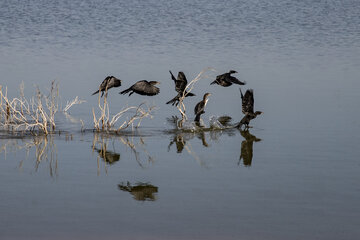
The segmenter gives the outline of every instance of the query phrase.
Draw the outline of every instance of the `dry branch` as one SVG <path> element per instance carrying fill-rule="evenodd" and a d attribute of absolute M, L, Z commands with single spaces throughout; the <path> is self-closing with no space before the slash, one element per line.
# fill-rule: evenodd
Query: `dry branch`
<path fill-rule="evenodd" d="M 179 99 L 179 103 L 177 106 L 178 109 L 182 117 L 182 118 L 180 122 L 179 120 L 178 127 L 182 127 L 182 123 L 189 118 L 187 116 L 186 113 L 186 107 L 183 101 L 185 99 L 186 95 L 192 91 L 194 87 L 196 82 L 197 82 L 201 79 L 206 77 L 208 76 L 204 76 L 205 73 L 210 70 L 215 70 L 212 68 L 208 68 L 204 69 L 186 86 L 182 94 L 182 95 Z"/>
<path fill-rule="evenodd" d="M 33 97 L 29 102 L 24 95 L 24 84 L 20 84 L 20 98 L 9 99 L 7 95 L 7 87 L 4 92 L 2 86 L 0 86 L 0 127 L 12 131 L 23 130 L 21 131 L 31 130 L 29 131 L 37 130 L 47 135 L 50 131 L 54 131 L 56 126 L 55 123 L 55 115 L 58 109 L 58 101 L 59 97 L 58 90 L 58 83 L 56 85 L 54 80 L 51 84 L 51 88 L 48 96 L 43 96 L 41 93 L 39 88 L 36 89 L 36 101 Z M 45 101 L 45 107 L 43 106 Z"/>
<path fill-rule="evenodd" d="M 132 106 L 123 108 L 121 111 L 112 116 L 110 114 L 109 105 L 107 101 L 107 90 L 106 88 L 104 98 L 102 103 L 99 95 L 98 105 L 100 112 L 100 116 L 97 117 L 94 108 L 92 109 L 93 117 L 94 127 L 96 131 L 118 132 L 131 126 L 137 121 L 137 127 L 139 127 L 143 118 L 149 117 L 152 118 L 151 112 L 156 108 L 153 106 L 149 107 L 146 103 L 142 103 L 138 106 Z M 125 119 L 120 126 L 116 128 L 115 126 L 119 119 L 125 116 L 128 116 L 126 121 Z M 135 113 L 131 112 L 135 109 Z"/>

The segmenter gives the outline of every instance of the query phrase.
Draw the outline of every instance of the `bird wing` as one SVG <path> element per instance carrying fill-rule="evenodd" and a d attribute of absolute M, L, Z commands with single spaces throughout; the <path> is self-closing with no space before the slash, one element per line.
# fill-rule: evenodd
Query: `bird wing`
<path fill-rule="evenodd" d="M 218 75 L 216 78 L 216 80 L 221 80 L 225 78 L 227 74 L 228 73 L 223 73 L 225 74 Z"/>
<path fill-rule="evenodd" d="M 169 71 L 171 75 L 172 80 L 176 83 L 176 78 L 175 77 L 170 70 Z"/>
<path fill-rule="evenodd" d="M 227 79 L 227 81 L 229 81 L 235 84 L 241 85 L 245 85 L 245 82 L 242 82 L 235 77 L 231 76 L 230 75 Z"/>
<path fill-rule="evenodd" d="M 253 113 L 254 106 L 254 102 L 253 91 L 254 90 L 250 89 L 249 90 L 248 89 L 243 97 L 242 95 L 242 111 L 244 114 Z"/>
<path fill-rule="evenodd" d="M 187 85 L 187 80 L 185 74 L 183 72 L 179 72 L 178 75 L 177 80 L 175 82 L 175 89 L 177 92 L 182 94 L 185 89 Z"/>
<path fill-rule="evenodd" d="M 107 76 L 103 81 L 100 86 L 101 87 L 99 87 L 101 91 L 104 91 L 105 90 L 107 85 L 108 85 L 108 83 L 111 78 L 110 76 Z"/>
<path fill-rule="evenodd" d="M 197 103 L 194 109 L 194 114 L 196 115 L 203 112 L 204 110 L 204 102 L 202 101 L 198 103 Z"/>
<path fill-rule="evenodd" d="M 139 81 L 136 83 L 131 87 L 133 91 L 139 94 L 144 95 L 148 95 L 150 96 L 158 94 L 160 91 L 160 89 L 158 87 L 151 85 L 148 81 L 144 80 L 140 81 Z"/>
<path fill-rule="evenodd" d="M 184 73 L 183 72 L 179 72 L 178 75 L 178 76 L 177 80 L 180 81 L 185 82 L 183 83 L 187 84 L 187 79 Z"/>

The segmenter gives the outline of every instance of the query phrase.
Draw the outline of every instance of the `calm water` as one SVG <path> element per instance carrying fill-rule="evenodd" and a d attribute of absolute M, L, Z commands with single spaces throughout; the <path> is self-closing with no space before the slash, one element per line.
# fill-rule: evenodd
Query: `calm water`
<path fill-rule="evenodd" d="M 10 135 L 0 131 L 0 239 L 203 239 L 359 239 L 360 163 L 360 114 L 358 110 L 360 82 L 360 2 L 356 0 L 334 1 L 297 1 L 293 0 L 269 1 L 144 1 L 95 1 L 0 1 L 0 85 L 7 86 L 9 96 L 18 96 L 20 82 L 24 81 L 26 97 L 34 96 L 35 84 L 46 92 L 52 80 L 58 81 L 63 104 L 77 96 L 87 102 L 69 109 L 73 122 L 59 112 L 57 126 L 63 133 L 44 137 Z M 197 83 L 193 92 L 197 95 L 186 99 L 188 114 L 193 119 L 192 109 L 206 91 L 212 93 L 203 118 L 207 126 L 212 116 L 231 116 L 234 123 L 242 118 L 238 86 L 224 87 L 208 85 L 216 76 L 231 69 L 238 70 L 237 78 L 247 81 L 245 88 L 254 88 L 255 109 L 265 112 L 252 122 L 249 133 L 235 129 L 197 133 L 176 132 L 170 118 L 179 114 L 176 108 L 164 104 L 176 94 L 168 71 L 184 71 L 189 81 L 207 67 L 215 68 Z M 121 88 L 109 90 L 110 112 L 115 113 L 128 105 L 136 105 L 144 101 L 157 106 L 153 119 L 144 120 L 140 129 L 119 136 L 92 133 L 92 108 L 97 108 L 97 97 L 91 95 L 107 75 L 113 75 L 123 80 Z M 154 97 L 124 96 L 117 93 L 141 79 L 161 81 L 160 94 Z M 84 121 L 86 131 L 82 133 L 79 118 Z"/>

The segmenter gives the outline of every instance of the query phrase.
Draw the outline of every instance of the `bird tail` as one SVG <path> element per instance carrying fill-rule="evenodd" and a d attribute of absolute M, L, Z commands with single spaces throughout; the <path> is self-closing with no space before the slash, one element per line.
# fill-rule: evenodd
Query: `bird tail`
<path fill-rule="evenodd" d="M 166 104 L 170 104 L 175 105 L 176 104 L 177 106 L 177 103 L 179 100 L 178 96 L 175 96 L 174 98 L 167 102 L 166 103 Z"/>
<path fill-rule="evenodd" d="M 96 94 L 99 93 L 99 90 L 98 90 L 91 95 L 94 95 Z"/>
<path fill-rule="evenodd" d="M 197 114 L 194 120 L 195 122 L 199 122 L 200 120 L 200 118 L 201 114 Z"/>
<path fill-rule="evenodd" d="M 233 83 L 240 85 L 246 85 L 246 81 L 242 81 L 235 79 L 237 80 L 233 81 Z"/>
<path fill-rule="evenodd" d="M 131 88 L 129 88 L 125 90 L 120 92 L 119 94 L 125 94 L 131 91 Z"/>

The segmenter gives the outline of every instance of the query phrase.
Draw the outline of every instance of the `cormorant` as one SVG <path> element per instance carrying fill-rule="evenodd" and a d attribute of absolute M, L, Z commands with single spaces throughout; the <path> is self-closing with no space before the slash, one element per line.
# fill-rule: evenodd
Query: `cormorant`
<path fill-rule="evenodd" d="M 154 81 L 153 81 L 142 80 L 137 82 L 129 88 L 119 93 L 121 94 L 125 94 L 129 92 L 130 92 L 129 96 L 131 96 L 134 92 L 141 95 L 145 95 L 150 96 L 157 95 L 160 91 L 160 89 L 154 85 L 161 83 L 160 82 Z"/>
<path fill-rule="evenodd" d="M 177 106 L 180 100 L 180 99 L 183 95 L 183 93 L 185 97 L 190 96 L 195 96 L 195 94 L 188 92 L 185 91 L 185 89 L 187 85 L 187 80 L 185 75 L 183 72 L 179 72 L 178 75 L 177 80 L 174 76 L 170 70 L 169 70 L 171 77 L 175 84 L 175 88 L 176 92 L 178 92 L 177 96 L 176 96 L 165 104 L 170 104 L 175 105 Z"/>
<path fill-rule="evenodd" d="M 203 97 L 203 100 L 196 104 L 195 109 L 194 107 L 194 112 L 196 116 L 194 120 L 195 122 L 199 122 L 200 120 L 201 113 L 202 114 L 206 112 L 204 110 L 206 105 L 208 101 L 208 97 L 212 94 L 208 93 L 205 93 Z"/>
<path fill-rule="evenodd" d="M 121 80 L 116 78 L 117 77 L 111 76 L 107 76 L 103 81 L 99 87 L 99 88 L 100 89 L 93 93 L 92 95 L 99 93 L 99 90 L 102 91 L 102 93 L 101 97 L 103 96 L 106 89 L 108 90 L 109 89 L 113 87 L 117 87 L 121 86 Z"/>
<path fill-rule="evenodd" d="M 210 83 L 210 85 L 215 84 L 217 84 L 224 87 L 228 87 L 232 85 L 233 83 L 236 84 L 241 85 L 245 85 L 246 83 L 247 82 L 242 82 L 235 77 L 231 76 L 231 74 L 236 73 L 238 72 L 234 70 L 231 70 L 227 73 L 225 73 L 221 75 L 218 75 L 214 81 Z"/>
<path fill-rule="evenodd" d="M 237 127 L 241 128 L 242 125 L 245 125 L 245 128 L 249 128 L 249 124 L 250 120 L 254 119 L 258 115 L 263 114 L 261 113 L 263 112 L 259 111 L 254 112 L 254 101 L 253 90 L 251 89 L 247 90 L 245 94 L 246 95 L 243 95 L 241 89 L 240 90 L 242 102 L 242 111 L 245 115 L 241 120 Z"/>

